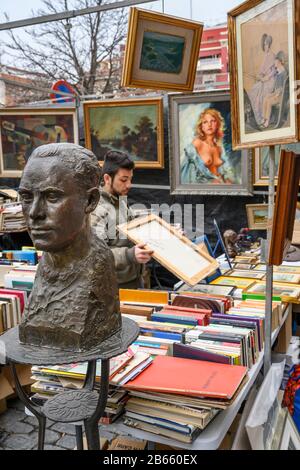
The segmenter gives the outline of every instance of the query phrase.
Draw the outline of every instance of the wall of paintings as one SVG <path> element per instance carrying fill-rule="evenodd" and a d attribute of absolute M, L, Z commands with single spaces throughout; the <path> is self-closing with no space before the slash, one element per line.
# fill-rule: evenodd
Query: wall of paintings
<path fill-rule="evenodd" d="M 231 61 L 242 64 L 239 68 L 231 67 L 231 81 L 236 90 L 235 95 L 225 92 L 193 93 L 193 87 L 203 24 L 135 8 L 131 9 L 122 80 L 122 86 L 149 89 L 146 97 L 120 98 L 82 103 L 83 119 L 78 129 L 78 114 L 75 109 L 3 109 L 0 113 L 0 186 L 16 188 L 26 160 L 35 146 L 48 142 L 76 142 L 93 150 L 101 166 L 106 150 L 113 149 L 125 151 L 135 160 L 134 185 L 151 185 L 151 190 L 133 187 L 129 196 L 130 203 L 159 204 L 203 204 L 205 208 L 205 232 L 213 243 L 216 239 L 213 221 L 215 217 L 222 231 L 231 228 L 237 231 L 251 222 L 252 231 L 266 228 L 261 222 L 266 197 L 252 191 L 266 191 L 268 184 L 268 149 L 265 142 L 276 143 L 276 161 L 278 166 L 280 152 L 284 145 L 297 140 L 295 133 L 297 120 L 292 103 L 285 111 L 278 103 L 274 103 L 269 121 L 262 126 L 258 122 L 262 116 L 264 98 L 280 70 L 277 54 L 282 50 L 285 59 L 284 94 L 288 93 L 291 77 L 297 78 L 298 68 L 290 59 L 287 46 L 294 47 L 295 38 L 287 26 L 291 1 L 268 0 L 264 2 L 248 2 L 229 13 Z M 281 24 L 275 36 L 273 25 L 268 15 L 270 9 L 274 11 Z M 274 75 L 266 83 L 258 79 L 268 65 Z M 251 44 L 243 39 L 252 35 L 255 40 Z M 241 88 L 248 92 L 238 99 Z M 259 24 L 252 19 L 258 15 Z M 257 36 L 252 30 L 258 28 Z"/>

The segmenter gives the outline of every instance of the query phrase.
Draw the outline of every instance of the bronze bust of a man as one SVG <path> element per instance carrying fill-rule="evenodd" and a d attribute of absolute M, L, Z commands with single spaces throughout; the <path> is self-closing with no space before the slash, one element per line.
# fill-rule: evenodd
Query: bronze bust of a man
<path fill-rule="evenodd" d="M 26 311 L 19 329 L 19 339 L 23 343 L 80 352 L 91 349 L 116 332 L 121 329 L 121 316 L 119 310 L 118 290 L 112 254 L 104 241 L 98 238 L 90 225 L 90 214 L 95 208 L 99 200 L 99 191 L 100 169 L 95 155 L 90 151 L 74 144 L 62 143 L 39 146 L 32 154 L 22 174 L 19 191 L 29 233 L 36 248 L 44 252 L 38 267 L 35 281 Z"/>

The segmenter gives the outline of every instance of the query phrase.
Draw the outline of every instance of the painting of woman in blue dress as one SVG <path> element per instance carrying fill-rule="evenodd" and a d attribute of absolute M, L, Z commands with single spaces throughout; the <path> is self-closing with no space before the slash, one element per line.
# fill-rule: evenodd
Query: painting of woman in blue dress
<path fill-rule="evenodd" d="M 192 109 L 190 104 L 190 125 L 195 118 L 194 131 L 191 141 L 182 147 L 181 153 L 180 180 L 181 184 L 194 184 L 201 183 L 218 185 L 223 184 L 241 184 L 241 156 L 240 152 L 233 152 L 231 146 L 230 114 L 229 107 L 229 102 L 214 102 L 213 107 L 208 103 L 197 105 L 199 114 L 195 115 L 196 108 Z M 185 123 L 184 125 L 185 118 L 184 114 L 188 114 L 187 110 L 182 109 L 182 117 L 181 142 L 186 141 L 188 132 Z"/>

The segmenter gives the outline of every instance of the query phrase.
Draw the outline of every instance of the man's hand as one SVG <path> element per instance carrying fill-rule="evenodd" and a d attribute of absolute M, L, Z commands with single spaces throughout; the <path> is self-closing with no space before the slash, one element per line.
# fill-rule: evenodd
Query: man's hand
<path fill-rule="evenodd" d="M 145 245 L 146 244 L 142 243 L 135 246 L 135 250 L 134 250 L 136 261 L 141 264 L 145 264 L 150 260 L 153 253 L 153 250 L 145 249 Z"/>

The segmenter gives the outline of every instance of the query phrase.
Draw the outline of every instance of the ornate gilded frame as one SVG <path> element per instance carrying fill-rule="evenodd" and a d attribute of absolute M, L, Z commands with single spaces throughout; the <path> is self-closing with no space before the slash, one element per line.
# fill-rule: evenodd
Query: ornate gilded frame
<path fill-rule="evenodd" d="M 139 107 L 146 107 L 150 105 L 155 107 L 155 116 L 156 120 L 155 124 L 156 134 L 156 148 L 157 158 L 154 160 L 145 160 L 135 161 L 135 168 L 141 168 L 164 169 L 164 136 L 163 113 L 163 97 L 146 97 L 144 98 L 125 99 L 115 100 L 87 101 L 83 103 L 85 130 L 85 144 L 87 148 L 93 150 L 97 154 L 93 148 L 92 141 L 92 135 L 91 131 L 93 124 L 91 120 L 90 111 L 92 109 L 106 108 L 105 116 L 103 121 L 103 125 L 107 125 L 113 119 L 109 113 L 112 109 L 114 114 L 116 108 L 119 108 L 118 119 L 120 120 L 121 116 L 121 112 L 124 108 Z M 120 128 L 123 125 L 128 125 L 128 117 L 125 110 L 124 120 L 120 124 Z M 96 155 L 99 160 L 100 167 L 104 161 Z M 116 150 L 123 150 L 129 154 L 131 153 L 127 150 L 121 148 Z M 99 129 L 101 132 L 101 127 L 99 123 Z"/>
<path fill-rule="evenodd" d="M 140 9 L 133 7 L 130 11 L 127 41 L 126 46 L 123 70 L 121 83 L 123 87 L 130 87 L 179 91 L 192 91 L 193 89 L 203 28 L 203 24 L 201 23 L 175 17 L 151 11 Z M 184 38 L 184 46 L 180 72 L 179 73 L 163 72 L 157 70 L 141 69 L 142 49 L 143 41 L 145 32 L 151 32 L 156 34 L 175 36 L 180 38 Z"/>

